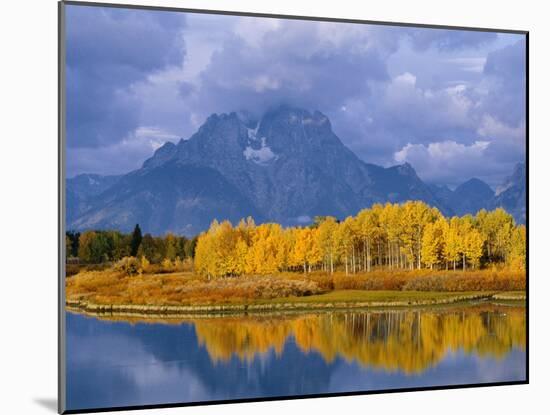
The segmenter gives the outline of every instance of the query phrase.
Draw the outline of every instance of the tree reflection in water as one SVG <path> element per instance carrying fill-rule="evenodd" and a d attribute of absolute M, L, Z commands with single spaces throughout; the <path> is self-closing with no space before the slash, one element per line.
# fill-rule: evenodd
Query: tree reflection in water
<path fill-rule="evenodd" d="M 193 320 L 199 344 L 205 347 L 213 362 L 225 362 L 235 356 L 244 361 L 250 361 L 272 349 L 280 356 L 288 340 L 293 339 L 298 347 L 305 353 L 318 353 L 329 364 L 339 357 L 349 362 L 356 362 L 360 365 L 407 373 L 420 373 L 441 361 L 447 353 L 461 350 L 468 354 L 486 357 L 502 358 L 513 348 L 526 349 L 526 315 L 524 307 L 479 307 L 450 309 L 338 312 L 285 317 L 264 316 L 256 317 L 229 317 Z"/>

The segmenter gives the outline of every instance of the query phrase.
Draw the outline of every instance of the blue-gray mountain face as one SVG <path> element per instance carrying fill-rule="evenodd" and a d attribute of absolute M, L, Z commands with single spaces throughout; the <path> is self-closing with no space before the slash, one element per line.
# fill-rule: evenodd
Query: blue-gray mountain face
<path fill-rule="evenodd" d="M 95 196 L 100 194 L 116 183 L 121 176 L 103 176 L 95 174 L 82 174 L 66 181 L 66 218 L 67 224 L 70 224 L 90 208 L 89 201 Z"/>
<path fill-rule="evenodd" d="M 273 221 L 288 225 L 309 223 L 315 215 L 330 215 L 343 218 L 377 202 L 402 202 L 408 200 L 421 200 L 440 209 L 445 215 L 452 215 L 454 200 L 460 201 L 460 213 L 477 211 L 479 207 L 488 207 L 495 195 L 484 182 L 473 180 L 452 192 L 426 185 L 409 164 L 385 168 L 363 162 L 335 136 L 327 117 L 320 113 L 282 106 L 265 114 L 259 122 L 235 113 L 210 116 L 192 137 L 177 144 L 167 143 L 156 151 L 139 169 L 120 177 L 104 177 L 104 183 L 110 183 L 98 192 L 90 192 L 86 179 L 100 180 L 87 174 L 67 181 L 67 225 L 67 229 L 117 229 L 129 232 L 137 222 L 146 233 L 161 234 L 170 231 L 180 234 L 192 235 L 207 229 L 213 219 L 234 221 L 250 215 L 258 222 Z M 75 201 L 72 193 L 80 195 Z"/>
<path fill-rule="evenodd" d="M 484 208 L 487 208 L 494 195 L 494 191 L 484 182 L 476 178 L 472 178 L 459 186 L 446 197 L 444 199 L 444 204 L 452 208 L 453 212 L 457 215 L 461 216 L 470 213 L 474 213 Z"/>
<path fill-rule="evenodd" d="M 493 209 L 497 207 L 502 207 L 507 211 L 512 214 L 518 223 L 525 223 L 526 221 L 526 166 L 522 162 L 521 164 L 517 164 L 512 175 L 506 179 L 502 185 L 498 187 L 495 196 L 489 205 L 489 209 Z"/>

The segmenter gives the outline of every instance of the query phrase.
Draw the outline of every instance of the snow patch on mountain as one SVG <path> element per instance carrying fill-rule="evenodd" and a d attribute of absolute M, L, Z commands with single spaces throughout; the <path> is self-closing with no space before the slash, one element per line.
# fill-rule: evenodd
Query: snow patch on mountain
<path fill-rule="evenodd" d="M 512 187 L 512 183 L 509 182 L 498 186 L 497 187 L 495 192 L 495 196 L 498 196 L 506 191 L 510 188 Z"/>
<path fill-rule="evenodd" d="M 265 165 L 277 159 L 278 157 L 271 149 L 270 147 L 266 145 L 266 138 L 262 136 L 261 141 L 261 146 L 259 149 L 255 149 L 249 146 L 247 146 L 243 152 L 244 157 L 248 160 L 253 162 L 259 165 Z"/>
<path fill-rule="evenodd" d="M 247 132 L 249 140 L 253 141 L 257 141 L 257 133 L 260 125 L 259 121 L 257 125 L 254 129 L 250 128 L 247 128 Z"/>
<path fill-rule="evenodd" d="M 99 184 L 99 182 L 90 176 L 88 176 L 88 181 L 90 185 L 94 186 Z"/>

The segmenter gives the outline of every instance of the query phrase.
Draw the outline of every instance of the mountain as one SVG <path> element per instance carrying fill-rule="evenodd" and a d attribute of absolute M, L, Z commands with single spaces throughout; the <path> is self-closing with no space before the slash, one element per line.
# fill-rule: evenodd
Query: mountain
<path fill-rule="evenodd" d="M 503 208 L 512 215 L 517 223 L 525 223 L 526 217 L 526 169 L 524 163 L 517 163 L 511 176 L 505 179 L 503 183 L 497 187 L 496 193 L 484 182 L 476 178 L 473 178 L 461 184 L 453 191 L 446 186 L 436 185 L 429 185 L 430 190 L 439 203 L 447 208 L 447 210 L 453 214 L 461 216 L 468 213 L 474 214 L 481 209 L 492 210 L 499 207 Z"/>
<path fill-rule="evenodd" d="M 476 178 L 473 178 L 458 186 L 446 200 L 446 204 L 453 210 L 456 215 L 461 216 L 468 213 L 474 213 L 484 208 L 487 208 L 494 196 L 494 191 L 484 182 Z"/>
<path fill-rule="evenodd" d="M 82 174 L 66 180 L 66 220 L 68 224 L 71 223 L 89 208 L 88 202 L 93 197 L 100 194 L 117 182 L 121 176 L 114 175 L 110 176 L 105 176 L 94 174 Z"/>
<path fill-rule="evenodd" d="M 421 200 L 440 209 L 445 215 L 452 215 L 453 211 L 443 196 L 444 190 L 437 191 L 423 182 L 409 163 L 386 168 L 363 162 L 339 140 L 333 131 L 329 118 L 317 111 L 311 112 L 303 109 L 281 106 L 267 112 L 259 119 L 240 113 L 212 114 L 190 139 L 163 145 L 138 169 L 119 178 L 101 191 L 87 197 L 84 208 L 68 220 L 68 229 L 103 229 L 112 228 L 128 231 L 138 222 L 145 232 L 162 234 L 168 231 L 189 235 L 195 234 L 207 228 L 213 219 L 235 221 L 241 217 L 252 216 L 257 222 L 275 221 L 285 225 L 307 224 L 317 215 L 330 215 L 343 218 L 375 203 Z"/>
<path fill-rule="evenodd" d="M 454 192 L 446 185 L 428 184 L 430 190 L 436 199 L 440 204 L 444 206 L 448 209 L 448 213 L 446 215 L 450 216 L 454 214 L 454 212 L 449 206 L 449 200 Z"/>
<path fill-rule="evenodd" d="M 71 229 L 117 229 L 129 232 L 137 222 L 147 233 L 162 234 L 169 230 L 180 234 L 193 235 L 207 228 L 214 218 L 236 221 L 243 216 L 252 216 L 260 221 L 264 218 L 245 197 L 217 171 L 207 167 L 184 165 L 178 160 L 170 160 L 161 165 L 148 169 L 139 169 L 124 176 L 97 197 L 91 200 L 89 210 L 71 223 Z"/>
<path fill-rule="evenodd" d="M 436 204 L 432 194 L 418 177 L 410 164 L 388 169 L 365 163 L 346 147 L 334 133 L 328 118 L 320 113 L 282 106 L 265 114 L 260 121 L 251 121 L 236 114 L 212 115 L 190 140 L 180 141 L 177 145 L 169 144 L 158 150 L 153 157 L 144 163 L 143 168 L 147 169 L 163 163 L 172 158 L 187 164 L 208 166 L 218 171 L 240 190 L 268 219 L 287 224 L 296 223 L 316 215 L 333 215 L 340 217 L 355 213 L 362 208 L 376 202 L 399 201 L 415 198 Z"/>
<path fill-rule="evenodd" d="M 499 207 L 503 208 L 514 216 L 517 223 L 526 223 L 526 182 L 526 165 L 523 163 L 517 163 L 511 176 L 505 179 L 505 180 L 498 188 L 495 196 L 491 202 L 489 208 L 492 209 Z"/>

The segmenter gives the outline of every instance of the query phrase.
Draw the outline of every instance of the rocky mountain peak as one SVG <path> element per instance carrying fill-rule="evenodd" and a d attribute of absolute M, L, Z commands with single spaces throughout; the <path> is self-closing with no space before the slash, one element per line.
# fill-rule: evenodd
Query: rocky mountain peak
<path fill-rule="evenodd" d="M 404 163 L 404 164 L 396 166 L 395 167 L 397 171 L 400 175 L 409 176 L 414 176 L 416 177 L 417 175 L 415 170 L 411 164 L 407 162 Z"/>
<path fill-rule="evenodd" d="M 176 144 L 169 142 L 157 149 L 141 168 L 122 177 L 99 193 L 78 183 L 88 184 L 94 177 L 68 183 L 68 198 L 75 207 L 68 216 L 68 227 L 74 229 L 116 229 L 127 230 L 139 222 L 144 231 L 159 234 L 170 231 L 193 235 L 207 228 L 212 219 L 235 220 L 250 215 L 258 221 L 276 221 L 286 226 L 304 223 L 304 218 L 312 218 L 318 215 L 331 215 L 342 219 L 376 203 L 394 202 L 400 203 L 410 200 L 422 200 L 447 215 L 474 212 L 493 201 L 492 190 L 481 181 L 471 180 L 454 191 L 426 185 L 409 163 L 386 168 L 363 162 L 333 132 L 329 118 L 320 112 L 282 105 L 267 111 L 260 119 L 245 111 L 211 115 L 191 137 Z M 522 214 L 521 207 L 512 203 L 522 197 L 521 188 L 512 185 L 506 193 L 507 197 L 492 203 L 512 207 Z M 521 182 L 521 165 L 509 180 Z"/>

